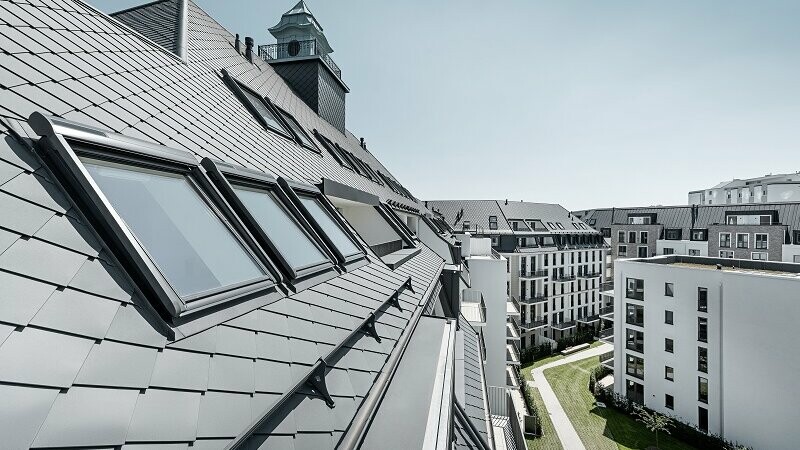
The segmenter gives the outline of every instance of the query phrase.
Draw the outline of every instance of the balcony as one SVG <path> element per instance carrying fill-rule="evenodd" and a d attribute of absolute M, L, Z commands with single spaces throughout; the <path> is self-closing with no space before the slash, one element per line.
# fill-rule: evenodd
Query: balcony
<path fill-rule="evenodd" d="M 521 324 L 521 327 L 527 331 L 532 331 L 538 329 L 544 328 L 548 326 L 548 322 L 547 317 L 537 317 L 529 321 Z"/>
<path fill-rule="evenodd" d="M 540 270 L 536 271 L 520 271 L 519 277 L 522 279 L 540 279 L 545 278 L 549 275 L 546 270 Z"/>
<path fill-rule="evenodd" d="M 520 360 L 519 351 L 514 344 L 507 344 L 506 346 L 507 364 L 514 365 L 520 365 Z"/>
<path fill-rule="evenodd" d="M 511 388 L 516 389 L 520 388 L 521 384 L 515 370 L 510 366 L 506 366 L 506 375 L 507 387 Z"/>
<path fill-rule="evenodd" d="M 574 275 L 565 274 L 563 275 L 554 275 L 553 277 L 553 281 L 555 282 L 562 283 L 574 281 L 576 280 L 576 276 Z"/>
<path fill-rule="evenodd" d="M 613 280 L 609 282 L 601 283 L 600 288 L 600 295 L 603 295 L 613 297 L 614 295 L 614 285 Z"/>
<path fill-rule="evenodd" d="M 614 369 L 614 354 L 613 350 L 599 355 L 600 365 L 612 370 Z"/>
<path fill-rule="evenodd" d="M 591 324 L 596 323 L 600 321 L 600 317 L 601 316 L 598 314 L 593 315 L 585 317 L 576 319 L 578 323 L 587 324 Z"/>
<path fill-rule="evenodd" d="M 521 310 L 519 302 L 516 298 L 512 296 L 507 303 L 507 309 L 506 313 L 507 317 L 520 316 L 521 314 Z"/>
<path fill-rule="evenodd" d="M 271 61 L 300 58 L 314 56 L 318 56 L 341 81 L 341 70 L 335 63 L 328 53 L 324 52 L 322 46 L 317 43 L 316 39 L 294 41 L 274 44 L 258 45 L 258 55 L 265 61 Z"/>
<path fill-rule="evenodd" d="M 521 298 L 521 303 L 528 304 L 533 304 L 544 303 L 548 301 L 548 297 L 544 295 L 534 295 L 525 298 Z"/>
<path fill-rule="evenodd" d="M 614 343 L 614 339 L 613 328 L 606 328 L 608 329 L 601 330 L 598 334 L 599 340 L 605 343 L 613 344 Z"/>
<path fill-rule="evenodd" d="M 461 312 L 468 321 L 474 326 L 486 326 L 486 306 L 481 292 L 469 289 L 465 289 L 462 294 Z"/>
<path fill-rule="evenodd" d="M 521 339 L 521 335 L 519 326 L 513 321 L 507 321 L 507 327 L 506 325 L 507 335 L 507 341 L 512 340 L 517 341 Z"/>
<path fill-rule="evenodd" d="M 579 274 L 580 279 L 581 278 L 588 279 L 600 277 L 602 276 L 602 272 L 589 272 L 587 273 Z"/>
<path fill-rule="evenodd" d="M 552 328 L 556 330 L 563 331 L 574 328 L 578 325 L 576 323 L 573 319 L 572 321 L 568 321 L 560 323 L 554 324 L 553 323 Z"/>
<path fill-rule="evenodd" d="M 599 315 L 601 319 L 613 321 L 614 319 L 614 307 L 612 306 L 607 306 L 609 307 L 604 307 L 599 309 Z"/>

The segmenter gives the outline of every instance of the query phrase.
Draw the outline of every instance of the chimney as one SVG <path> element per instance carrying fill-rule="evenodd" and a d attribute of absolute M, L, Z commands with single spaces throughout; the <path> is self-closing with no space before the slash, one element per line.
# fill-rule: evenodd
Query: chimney
<path fill-rule="evenodd" d="M 508 199 L 505 199 L 505 205 L 508 205 Z"/>
<path fill-rule="evenodd" d="M 241 47 L 240 37 L 238 33 L 235 36 L 235 48 L 237 52 L 237 53 L 241 54 L 241 51 L 240 47 Z"/>
<path fill-rule="evenodd" d="M 363 137 L 361 137 L 360 140 L 360 146 L 364 149 L 366 149 L 365 141 Z"/>
<path fill-rule="evenodd" d="M 252 37 L 245 37 L 245 55 L 248 60 L 252 63 L 253 61 L 253 57 L 252 53 L 253 49 L 254 41 Z"/>

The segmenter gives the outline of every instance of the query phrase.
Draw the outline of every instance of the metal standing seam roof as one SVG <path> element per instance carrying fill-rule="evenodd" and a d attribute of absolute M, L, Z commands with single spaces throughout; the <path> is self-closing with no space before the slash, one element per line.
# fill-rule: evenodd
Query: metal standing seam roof
<path fill-rule="evenodd" d="M 511 229 L 510 220 L 541 220 L 545 226 L 547 222 L 555 223 L 560 222 L 565 229 L 548 229 L 547 233 L 559 234 L 589 232 L 595 232 L 588 225 L 583 229 L 576 229 L 571 223 L 579 224 L 583 223 L 580 219 L 558 204 L 494 200 L 431 200 L 425 202 L 429 208 L 442 214 L 450 226 L 456 231 L 462 230 L 463 221 L 470 221 L 470 227 L 477 225 L 481 232 L 493 234 L 502 234 L 517 233 Z M 497 230 L 489 229 L 489 216 L 497 216 Z M 532 234 L 530 230 L 519 230 L 519 234 Z M 462 210 L 464 212 L 459 219 Z"/>
<path fill-rule="evenodd" d="M 792 203 L 741 204 L 724 205 L 700 205 L 695 207 L 696 213 L 694 227 L 692 225 L 692 206 L 685 205 L 679 206 L 648 207 L 632 208 L 607 208 L 579 211 L 575 211 L 575 215 L 580 215 L 585 222 L 595 221 L 593 227 L 598 230 L 602 228 L 609 228 L 615 224 L 625 224 L 629 214 L 639 214 L 648 213 L 657 215 L 656 219 L 657 224 L 663 224 L 665 228 L 679 228 L 683 230 L 685 237 L 691 228 L 704 228 L 716 224 L 724 224 L 726 212 L 771 211 L 777 211 L 780 224 L 786 225 L 789 231 L 800 230 L 800 203 L 794 202 Z"/>
<path fill-rule="evenodd" d="M 266 63 L 251 63 L 233 50 L 233 36 L 193 3 L 188 2 L 187 62 L 181 61 L 137 33 L 78 1 L 53 0 L 29 2 L 0 2 L 0 211 L 0 323 L 0 439 L 4 448 L 91 447 L 120 446 L 128 448 L 168 445 L 185 448 L 223 448 L 239 435 L 306 374 L 312 364 L 342 342 L 355 327 L 410 277 L 414 290 L 400 293 L 401 310 L 390 308 L 376 318 L 380 344 L 367 334 L 346 345 L 331 364 L 326 380 L 337 407 L 328 409 L 323 400 L 304 389 L 293 395 L 277 413 L 250 436 L 247 445 L 283 448 L 332 448 L 348 427 L 413 315 L 437 281 L 444 261 L 427 247 L 393 272 L 378 260 L 346 274 L 177 340 L 139 295 L 102 242 L 31 148 L 33 135 L 25 120 L 35 110 L 277 175 L 314 182 L 327 177 L 411 207 L 420 206 L 339 166 L 327 153 L 319 156 L 263 129 L 224 84 L 218 73 L 222 68 L 294 115 L 306 129 L 316 128 L 372 165 L 374 157 L 310 111 Z M 145 30 L 152 20 L 130 25 Z M 163 8 L 160 1 L 146 7 Z"/>

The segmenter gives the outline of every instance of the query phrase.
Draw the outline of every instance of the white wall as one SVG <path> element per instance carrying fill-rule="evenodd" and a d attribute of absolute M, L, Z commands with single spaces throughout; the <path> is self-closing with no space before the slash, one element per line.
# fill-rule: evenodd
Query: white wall
<path fill-rule="evenodd" d="M 365 241 L 371 246 L 399 240 L 402 239 L 377 211 L 373 206 L 347 206 L 345 207 L 338 207 L 342 214 Z"/>
<path fill-rule="evenodd" d="M 486 316 L 486 325 L 483 330 L 487 356 L 487 362 L 485 366 L 485 373 L 487 384 L 491 386 L 506 386 L 506 320 L 508 296 L 506 294 L 506 261 L 504 257 L 499 259 L 480 257 L 472 257 L 468 262 L 470 273 L 471 287 L 482 292 L 487 309 Z"/>
<path fill-rule="evenodd" d="M 800 438 L 800 428 L 796 426 L 800 399 L 797 376 L 800 371 L 800 353 L 796 346 L 796 330 L 800 315 L 800 279 L 775 276 L 618 260 L 616 268 L 615 320 L 615 372 L 619 381 L 614 386 L 618 392 L 625 393 L 625 353 L 642 356 L 625 349 L 625 303 L 637 301 L 624 299 L 625 277 L 645 279 L 645 324 L 644 328 L 645 404 L 660 412 L 674 415 L 689 423 L 697 423 L 697 406 L 706 406 L 709 411 L 709 432 L 723 434 L 726 440 L 737 441 L 761 449 L 795 448 Z M 700 315 L 708 317 L 709 370 L 707 376 L 697 371 L 697 346 L 702 344 L 697 342 L 697 319 Z M 697 401 L 697 376 L 703 376 L 709 379 L 709 404 L 705 405 Z M 697 286 L 708 288 L 708 312 L 704 314 L 696 311 Z M 675 397 L 675 411 L 664 408 L 664 396 L 667 392 Z M 675 382 L 664 380 L 664 364 L 675 368 Z M 675 297 L 669 298 L 664 296 L 664 282 L 674 282 Z M 674 310 L 674 325 L 664 325 L 664 309 Z M 664 352 L 664 337 L 674 339 L 674 354 Z"/>
<path fill-rule="evenodd" d="M 674 254 L 681 255 L 689 255 L 689 249 L 695 249 L 699 251 L 699 256 L 708 256 L 708 241 L 676 240 L 666 240 L 660 239 L 656 241 L 656 249 L 657 255 L 663 255 L 664 253 L 663 249 L 666 247 L 674 249 Z"/>
<path fill-rule="evenodd" d="M 767 202 L 784 202 L 791 201 L 789 202 L 800 201 L 800 183 L 793 183 L 791 184 L 788 183 L 784 184 L 770 184 L 766 186 L 767 190 Z"/>
<path fill-rule="evenodd" d="M 800 245 L 784 244 L 782 247 L 782 260 L 786 262 L 795 262 L 795 256 L 800 257 Z"/>

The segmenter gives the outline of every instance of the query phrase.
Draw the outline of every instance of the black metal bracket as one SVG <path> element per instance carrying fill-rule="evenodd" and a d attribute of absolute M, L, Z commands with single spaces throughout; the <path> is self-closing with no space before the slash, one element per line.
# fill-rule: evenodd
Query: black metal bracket
<path fill-rule="evenodd" d="M 362 332 L 371 336 L 379 343 L 381 342 L 381 339 L 377 332 L 375 324 L 376 324 L 375 318 L 375 314 L 371 313 L 366 320 L 362 327 Z"/>
<path fill-rule="evenodd" d="M 325 376 L 327 365 L 324 361 L 320 361 L 320 362 L 307 378 L 306 382 L 312 389 L 312 391 L 322 397 L 329 408 L 334 408 L 335 403 L 328 391 Z"/>
<path fill-rule="evenodd" d="M 417 293 L 414 290 L 412 285 L 412 281 L 411 277 L 408 277 L 403 286 L 404 287 L 409 290 L 413 293 Z"/>
<path fill-rule="evenodd" d="M 410 290 L 413 293 L 415 293 L 414 289 L 413 289 L 411 277 L 408 277 L 406 281 L 392 294 L 388 300 L 388 302 L 402 311 L 403 309 L 401 305 L 399 300 L 399 296 L 402 291 L 406 289 Z"/>

